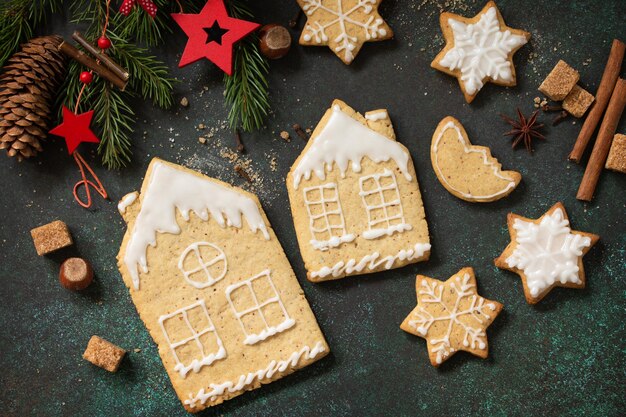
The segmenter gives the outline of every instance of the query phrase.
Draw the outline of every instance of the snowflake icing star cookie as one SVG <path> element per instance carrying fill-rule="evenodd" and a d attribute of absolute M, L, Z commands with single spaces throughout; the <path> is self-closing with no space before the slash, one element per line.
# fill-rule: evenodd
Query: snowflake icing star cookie
<path fill-rule="evenodd" d="M 176 392 L 187 411 L 197 412 L 283 377 L 324 357 L 329 349 L 300 286 L 256 196 L 188 169 L 154 158 L 149 166 L 140 194 L 133 192 L 123 198 L 118 207 L 128 226 L 118 257 L 118 266 L 139 314 L 158 347 L 159 354 Z"/>
<path fill-rule="evenodd" d="M 378 7 L 382 0 L 297 0 L 307 17 L 307 21 L 304 27 L 299 41 L 300 45 L 327 46 L 346 64 L 350 64 L 354 59 L 365 42 L 379 41 L 393 38 L 393 32 L 383 19 L 378 12 Z"/>
<path fill-rule="evenodd" d="M 530 34 L 522 30 L 514 29 L 506 26 L 500 13 L 495 3 L 490 0 L 479 14 L 472 18 L 468 18 L 445 12 L 440 15 L 440 23 L 446 43 L 445 47 L 430 64 L 433 68 L 458 78 L 459 83 L 467 102 L 470 104 L 487 81 L 504 86 L 516 86 L 516 80 L 515 69 L 512 62 L 513 54 L 530 39 Z"/>
<path fill-rule="evenodd" d="M 475 276 L 472 268 L 468 267 L 461 270 L 444 282 L 424 276 L 418 275 L 416 280 L 417 302 L 416 308 L 408 315 L 400 326 L 402 330 L 423 338 L 427 340 L 428 352 L 431 363 L 436 368 L 460 349 L 485 359 L 488 355 L 488 343 L 486 330 L 503 308 L 502 304 L 495 301 L 488 300 L 478 295 Z"/>
<path fill-rule="evenodd" d="M 510 213 L 508 217 L 508 226 L 511 237 L 511 242 L 499 257 L 495 259 L 495 265 L 500 268 L 509 270 L 518 274 L 521 278 L 523 283 L 525 296 L 528 303 L 535 304 L 548 294 L 551 289 L 557 286 L 582 289 L 585 285 L 585 276 L 583 267 L 582 258 L 598 240 L 599 236 L 589 233 L 572 230 L 563 203 L 557 203 L 541 217 L 535 220 L 529 219 Z"/>

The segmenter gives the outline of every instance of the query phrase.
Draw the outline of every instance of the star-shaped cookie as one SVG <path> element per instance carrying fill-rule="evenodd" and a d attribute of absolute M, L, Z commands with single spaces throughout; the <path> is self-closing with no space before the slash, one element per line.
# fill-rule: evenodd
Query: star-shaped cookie
<path fill-rule="evenodd" d="M 299 41 L 300 45 L 327 46 L 346 64 L 350 64 L 354 59 L 365 42 L 379 41 L 393 38 L 393 33 L 391 29 L 382 18 L 378 12 L 378 7 L 382 0 L 297 0 L 307 17 L 307 21 L 302 31 Z"/>
<path fill-rule="evenodd" d="M 418 275 L 416 280 L 417 300 L 417 306 L 405 319 L 401 325 L 401 329 L 407 332 L 426 339 L 429 357 L 432 365 L 437 367 L 459 350 L 467 351 L 482 358 L 488 357 L 488 343 L 486 330 L 503 308 L 502 304 L 481 297 L 477 294 L 476 281 L 473 268 L 467 267 L 461 270 L 444 282 L 424 276 Z"/>
<path fill-rule="evenodd" d="M 478 15 L 472 18 L 467 18 L 451 13 L 445 12 L 440 15 L 440 23 L 446 43 L 444 48 L 431 63 L 431 67 L 458 78 L 459 83 L 467 102 L 471 103 L 486 81 L 505 86 L 516 86 L 516 80 L 515 70 L 512 60 L 513 54 L 530 39 L 530 34 L 522 30 L 514 29 L 507 27 L 494 1 L 489 1 Z"/>
<path fill-rule="evenodd" d="M 565 207 L 559 202 L 538 219 L 528 219 L 510 212 L 507 219 L 511 242 L 502 253 L 494 262 L 497 267 L 515 272 L 521 277 L 527 302 L 531 304 L 537 304 L 553 288 L 557 286 L 571 288 L 585 288 L 585 279 L 582 258 L 598 240 L 599 236 L 589 233 L 571 230 Z"/>

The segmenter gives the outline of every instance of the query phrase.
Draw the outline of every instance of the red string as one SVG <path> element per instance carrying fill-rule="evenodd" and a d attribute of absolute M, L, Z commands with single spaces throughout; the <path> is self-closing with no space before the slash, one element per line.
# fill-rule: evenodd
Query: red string
<path fill-rule="evenodd" d="M 106 33 L 109 21 L 110 7 L 110 0 L 107 0 L 106 5 L 106 14 L 104 26 L 103 25 L 102 37 L 106 37 Z"/>
<path fill-rule="evenodd" d="M 92 201 L 90 187 L 100 194 L 104 199 L 108 199 L 108 195 L 106 190 L 98 177 L 92 169 L 78 152 L 79 151 L 74 151 L 72 154 L 78 166 L 81 173 L 82 180 L 74 184 L 73 193 L 75 199 L 82 207 L 87 208 L 91 207 Z M 78 192 L 79 188 L 84 185 L 85 187 L 86 197 L 87 201 L 85 202 L 79 197 Z M 96 183 L 86 178 L 85 167 L 93 178 Z"/>
<path fill-rule="evenodd" d="M 180 11 L 180 13 L 184 13 L 183 7 L 179 0 L 176 0 L 177 5 L 178 4 Z"/>

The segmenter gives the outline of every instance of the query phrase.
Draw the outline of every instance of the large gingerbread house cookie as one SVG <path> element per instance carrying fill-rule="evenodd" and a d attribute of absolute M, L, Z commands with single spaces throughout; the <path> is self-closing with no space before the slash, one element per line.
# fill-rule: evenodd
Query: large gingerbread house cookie
<path fill-rule="evenodd" d="M 387 110 L 370 111 L 363 116 L 341 101 L 336 99 L 318 124 L 305 148 L 293 165 L 287 177 L 287 184 L 295 228 L 308 279 L 312 281 L 323 281 L 395 268 L 428 259 L 430 252 L 428 229 L 412 159 L 406 147 L 397 142 Z"/>
<path fill-rule="evenodd" d="M 196 412 L 280 378 L 325 356 L 329 348 L 287 259 L 266 217 L 256 196 L 188 169 L 154 158 L 149 167 L 140 193 L 129 193 L 118 206 L 128 226 L 118 257 L 118 266 L 140 316 L 157 345 L 163 363 L 178 396 L 188 411 Z"/>

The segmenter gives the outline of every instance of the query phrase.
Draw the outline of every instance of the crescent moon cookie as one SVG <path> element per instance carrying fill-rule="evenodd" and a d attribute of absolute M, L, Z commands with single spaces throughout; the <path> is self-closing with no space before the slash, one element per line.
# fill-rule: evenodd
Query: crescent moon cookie
<path fill-rule="evenodd" d="M 432 365 L 437 367 L 459 350 L 466 351 L 482 358 L 488 358 L 488 343 L 486 330 L 503 308 L 503 304 L 483 298 L 477 292 L 475 273 L 471 267 L 465 267 L 444 282 L 424 276 L 418 275 L 416 279 L 417 305 L 413 311 L 406 317 L 400 326 L 402 330 L 427 340 L 428 354 Z"/>
<path fill-rule="evenodd" d="M 370 42 L 386 40 L 393 37 L 393 32 L 377 11 L 382 0 L 297 0 L 307 17 L 307 21 L 302 31 L 299 41 L 300 45 L 315 46 L 327 46 L 346 64 L 350 64 L 354 59 L 365 42 Z"/>
<path fill-rule="evenodd" d="M 440 24 L 446 43 L 444 48 L 431 63 L 431 67 L 458 78 L 459 84 L 467 102 L 471 103 L 486 82 L 490 82 L 504 86 L 516 86 L 516 80 L 515 70 L 512 60 L 514 53 L 530 40 L 530 34 L 522 30 L 510 28 L 505 23 L 494 1 L 489 1 L 478 15 L 471 18 L 467 18 L 451 13 L 445 12 L 440 15 Z"/>
<path fill-rule="evenodd" d="M 507 216 L 507 222 L 511 238 L 511 242 L 502 253 L 494 262 L 498 268 L 509 270 L 518 274 L 522 280 L 526 299 L 529 304 L 536 304 L 548 294 L 551 289 L 558 286 L 562 287 L 583 289 L 585 285 L 585 277 L 582 258 L 599 239 L 599 235 L 577 231 L 571 229 L 565 208 L 562 203 L 558 202 L 539 219 L 533 220 L 511 213 Z"/>
<path fill-rule="evenodd" d="M 488 147 L 471 145 L 465 130 L 459 121 L 453 117 L 448 116 L 439 123 L 433 135 L 431 145 L 431 161 L 437 177 L 443 186 L 452 194 L 461 199 L 472 202 L 492 202 L 507 196 L 515 189 L 521 180 L 521 175 L 514 171 L 503 171 L 499 162 L 491 154 Z"/>

